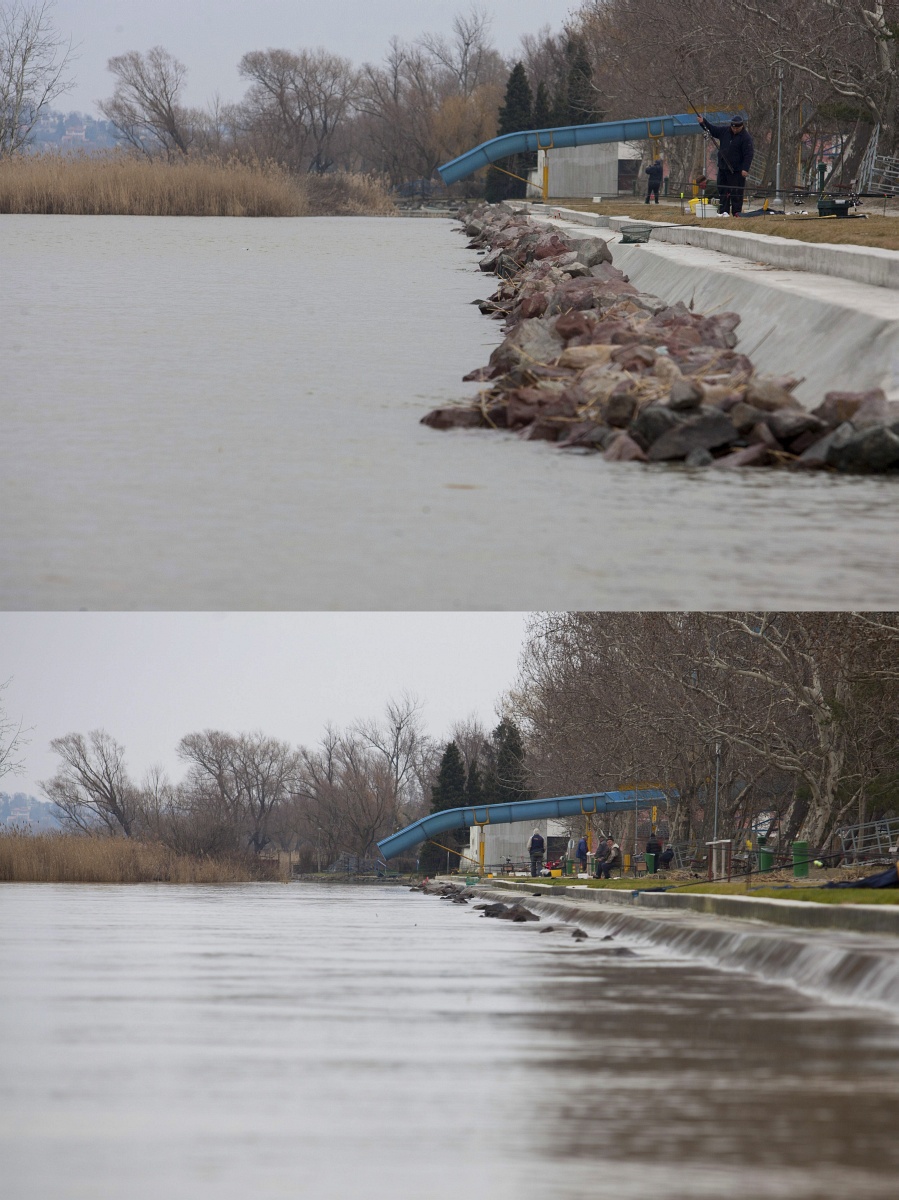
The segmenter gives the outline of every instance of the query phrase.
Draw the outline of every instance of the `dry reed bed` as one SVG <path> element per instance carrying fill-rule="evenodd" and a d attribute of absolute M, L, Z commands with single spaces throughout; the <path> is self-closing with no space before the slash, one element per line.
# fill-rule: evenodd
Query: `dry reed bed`
<path fill-rule="evenodd" d="M 252 859 L 196 858 L 179 854 L 160 844 L 138 842 L 130 839 L 77 836 L 63 834 L 31 835 L 12 832 L 0 836 L 0 882 L 93 883 L 139 883 L 156 882 L 197 884 L 253 882 L 278 877 L 272 865 L 260 863 Z"/>
<path fill-rule="evenodd" d="M 121 154 L 99 156 L 46 154 L 5 160 L 0 165 L 0 213 L 55 215 L 215 216 L 220 217 L 293 217 L 323 215 L 391 215 L 395 210 L 381 182 L 371 176 L 344 174 L 322 177 L 292 177 L 276 166 L 200 160 L 177 162 L 151 161 Z"/>

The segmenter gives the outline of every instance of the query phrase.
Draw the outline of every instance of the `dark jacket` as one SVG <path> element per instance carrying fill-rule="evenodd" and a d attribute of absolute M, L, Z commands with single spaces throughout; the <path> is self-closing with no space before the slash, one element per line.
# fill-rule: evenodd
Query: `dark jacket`
<path fill-rule="evenodd" d="M 646 844 L 645 850 L 647 854 L 651 854 L 657 856 L 662 852 L 662 844 L 657 838 L 651 837 Z"/>
<path fill-rule="evenodd" d="M 533 834 L 528 844 L 529 853 L 534 856 L 544 856 L 545 842 L 541 834 Z"/>
<path fill-rule="evenodd" d="M 649 178 L 649 183 L 655 185 L 660 185 L 662 181 L 664 170 L 663 165 L 661 161 L 654 161 L 645 171 Z"/>
<path fill-rule="evenodd" d="M 586 860 L 588 852 L 586 837 L 582 837 L 578 842 L 575 856 L 580 859 Z"/>
<path fill-rule="evenodd" d="M 703 119 L 701 123 L 718 141 L 720 149 L 718 161 L 719 173 L 735 173 L 739 175 L 742 171 L 749 172 L 754 156 L 754 144 L 751 136 L 746 128 L 735 134 L 731 130 L 730 125 L 714 125 Z"/>

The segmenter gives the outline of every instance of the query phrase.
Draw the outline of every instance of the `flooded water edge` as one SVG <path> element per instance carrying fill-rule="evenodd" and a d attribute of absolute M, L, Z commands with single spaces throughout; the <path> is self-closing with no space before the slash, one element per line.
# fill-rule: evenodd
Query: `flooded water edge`
<path fill-rule="evenodd" d="M 767 607 L 895 607 L 899 600 L 896 480 L 797 476 L 779 472 L 689 472 L 566 456 L 547 446 L 489 433 L 440 434 L 417 423 L 429 409 L 473 391 L 460 377 L 486 359 L 501 333 L 470 304 L 493 287 L 448 221 L 362 219 L 261 220 L 2 216 L 0 220 L 0 343 L 5 363 L 0 604 L 9 609 L 391 609 Z"/>
<path fill-rule="evenodd" d="M 545 935 L 398 889 L 262 885 L 223 887 L 8 885 L 0 890 L 0 1051 L 0 1150 L 9 1200 L 133 1197 L 339 1197 L 454 1198 L 475 1188 L 499 1197 L 642 1197 L 661 1189 L 675 1200 L 731 1194 L 808 1200 L 846 1187 L 871 1197 L 894 1195 L 899 1149 L 894 1133 L 899 1091 L 899 1025 L 884 1015 L 825 1005 L 757 978 L 726 973 L 619 937 L 613 945 Z"/>

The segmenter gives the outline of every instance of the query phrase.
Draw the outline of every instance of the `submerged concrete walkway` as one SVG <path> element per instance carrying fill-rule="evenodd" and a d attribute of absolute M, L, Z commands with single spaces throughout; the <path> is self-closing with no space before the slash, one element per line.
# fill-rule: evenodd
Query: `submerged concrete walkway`
<path fill-rule="evenodd" d="M 645 910 L 691 912 L 807 929 L 827 929 L 899 936 L 899 904 L 840 904 L 765 898 L 745 895 L 618 889 L 571 885 L 563 889 L 546 884 L 533 884 L 522 881 L 491 880 L 489 886 L 529 893 L 546 900 L 558 901 L 562 892 L 577 905 L 616 907 Z M 647 887 L 664 885 L 647 883 Z"/>

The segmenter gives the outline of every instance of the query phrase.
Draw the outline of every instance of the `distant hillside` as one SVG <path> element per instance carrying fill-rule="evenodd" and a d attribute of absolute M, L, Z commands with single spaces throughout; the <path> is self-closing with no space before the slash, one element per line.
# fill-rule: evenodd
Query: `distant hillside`
<path fill-rule="evenodd" d="M 0 792 L 0 828 L 29 828 L 34 831 L 60 830 L 61 825 L 55 814 L 55 805 L 21 792 L 11 793 Z"/>
<path fill-rule="evenodd" d="M 109 121 L 92 117 L 78 112 L 63 113 L 51 110 L 42 116 L 35 127 L 30 145 L 33 152 L 50 149 L 79 151 L 89 153 L 93 151 L 107 150 L 119 144 L 113 127 Z"/>

